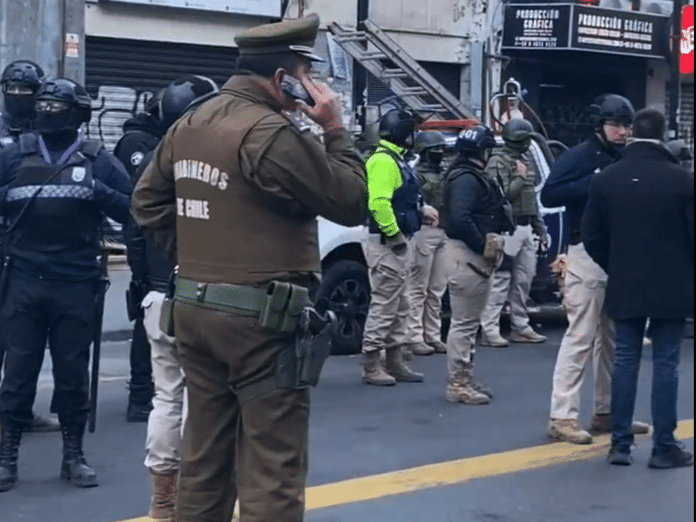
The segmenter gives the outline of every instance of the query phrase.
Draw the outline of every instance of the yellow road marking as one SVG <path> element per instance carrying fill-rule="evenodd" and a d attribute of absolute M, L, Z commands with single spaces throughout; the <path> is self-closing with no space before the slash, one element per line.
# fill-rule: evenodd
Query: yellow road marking
<path fill-rule="evenodd" d="M 593 444 L 582 446 L 565 443 L 555 443 L 494 454 L 440 463 L 399 471 L 354 479 L 321 486 L 310 487 L 306 491 L 306 508 L 312 510 L 381 498 L 431 488 L 462 483 L 470 480 L 496 476 L 527 470 L 580 461 L 605 455 L 610 441 L 610 435 L 596 436 Z M 694 419 L 680 422 L 675 433 L 676 438 L 684 440 L 694 438 Z M 150 518 L 142 517 L 118 522 L 151 522 Z"/>

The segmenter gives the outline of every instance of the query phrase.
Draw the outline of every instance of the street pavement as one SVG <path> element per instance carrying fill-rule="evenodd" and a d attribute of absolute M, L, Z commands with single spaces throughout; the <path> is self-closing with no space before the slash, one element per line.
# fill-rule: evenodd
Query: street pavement
<path fill-rule="evenodd" d="M 649 437 L 638 438 L 634 466 L 624 468 L 609 466 L 605 461 L 607 438 L 602 436 L 595 445 L 583 447 L 552 443 L 545 437 L 553 365 L 563 326 L 551 323 L 543 328 L 550 341 L 536 346 L 514 345 L 507 349 L 479 348 L 476 358 L 478 376 L 497 392 L 490 406 L 449 405 L 444 401 L 445 359 L 439 355 L 414 360 L 414 368 L 425 373 L 426 382 L 381 389 L 361 385 L 358 357 L 332 357 L 327 363 L 320 385 L 313 392 L 310 440 L 310 468 L 307 496 L 307 522 L 576 522 L 686 522 L 694 519 L 694 469 L 655 471 L 646 468 L 651 446 Z M 127 278 L 115 274 L 106 307 L 113 340 L 104 343 L 97 433 L 86 436 L 86 454 L 98 473 L 101 487 L 85 490 L 74 489 L 58 479 L 61 446 L 59 434 L 26 434 L 20 451 L 19 482 L 14 490 L 0 494 L 0 522 L 146 522 L 149 485 L 143 462 L 146 425 L 125 423 L 129 342 L 120 339 L 129 326 L 119 311 Z M 679 418 L 685 421 L 678 431 L 693 452 L 694 384 L 693 339 L 684 340 L 680 386 Z M 650 421 L 651 349 L 644 353 L 635 418 Z M 37 396 L 37 410 L 46 414 L 51 394 L 50 362 L 46 360 Z M 589 423 L 591 400 L 591 377 L 583 390 L 583 422 Z"/>

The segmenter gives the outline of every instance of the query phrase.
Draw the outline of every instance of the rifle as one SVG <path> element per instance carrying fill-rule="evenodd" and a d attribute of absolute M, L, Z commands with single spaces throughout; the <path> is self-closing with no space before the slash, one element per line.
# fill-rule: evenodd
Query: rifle
<path fill-rule="evenodd" d="M 99 380 L 101 341 L 105 296 L 110 283 L 108 275 L 108 259 L 109 251 L 103 247 L 100 262 L 100 275 L 95 303 L 95 327 L 93 340 L 92 363 L 90 387 L 88 427 L 90 433 L 94 433 L 96 428 L 97 396 Z"/>

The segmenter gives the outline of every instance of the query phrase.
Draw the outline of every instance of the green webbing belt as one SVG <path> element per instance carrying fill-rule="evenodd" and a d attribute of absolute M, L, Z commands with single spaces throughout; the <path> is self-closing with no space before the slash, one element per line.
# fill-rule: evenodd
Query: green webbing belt
<path fill-rule="evenodd" d="M 226 309 L 232 308 L 252 313 L 256 315 L 260 313 L 264 306 L 267 296 L 266 288 L 256 288 L 245 286 L 226 284 L 201 283 L 177 277 L 176 283 L 175 298 L 184 302 L 195 304 L 209 305 Z"/>

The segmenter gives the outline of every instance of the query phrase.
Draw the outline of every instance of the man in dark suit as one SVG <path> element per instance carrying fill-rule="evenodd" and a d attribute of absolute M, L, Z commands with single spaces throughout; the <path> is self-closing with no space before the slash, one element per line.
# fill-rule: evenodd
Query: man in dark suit
<path fill-rule="evenodd" d="M 633 135 L 620 160 L 594 177 L 581 229 L 582 237 L 588 253 L 609 274 L 606 301 L 609 315 L 616 321 L 616 350 L 612 391 L 612 444 L 608 458 L 611 464 L 630 465 L 633 434 L 631 429 L 645 324 L 650 319 L 650 336 L 653 340 L 653 362 L 652 413 L 654 426 L 653 451 L 648 467 L 663 469 L 693 465 L 693 457 L 674 437 L 677 421 L 678 364 L 686 317 L 693 316 L 694 309 L 694 175 L 678 165 L 664 145 L 666 123 L 663 114 L 651 109 L 643 109 L 635 115 Z"/>

